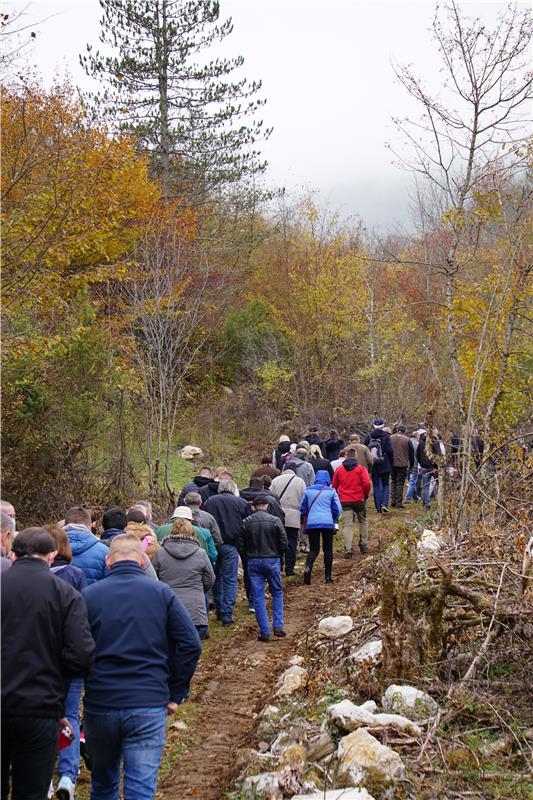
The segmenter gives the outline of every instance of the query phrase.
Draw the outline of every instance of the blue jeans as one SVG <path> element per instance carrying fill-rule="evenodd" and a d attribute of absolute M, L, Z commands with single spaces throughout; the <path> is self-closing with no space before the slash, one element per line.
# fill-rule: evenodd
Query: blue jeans
<path fill-rule="evenodd" d="M 390 493 L 390 473 L 375 474 L 372 474 L 373 497 L 375 506 L 377 511 L 381 512 L 382 506 L 388 506 Z"/>
<path fill-rule="evenodd" d="M 81 696 L 83 688 L 83 679 L 74 679 L 70 683 L 65 702 L 65 716 L 71 724 L 74 730 L 75 737 L 69 746 L 59 751 L 58 760 L 58 773 L 60 777 L 67 776 L 75 783 L 78 775 L 80 758 L 80 731 L 79 716 Z"/>
<path fill-rule="evenodd" d="M 226 544 L 222 544 L 219 550 L 217 563 L 215 569 L 216 580 L 213 589 L 213 596 L 215 604 L 220 616 L 223 621 L 231 621 L 236 600 L 237 594 L 238 560 L 238 552 L 234 545 Z"/>
<path fill-rule="evenodd" d="M 120 768 L 122 759 L 124 776 L 123 793 L 124 800 L 152 800 L 156 790 L 157 776 L 166 735 L 167 708 L 141 708 L 101 711 L 85 709 L 84 724 L 88 748 L 92 758 L 92 779 L 90 796 L 91 800 L 119 800 Z"/>
<path fill-rule="evenodd" d="M 283 592 L 281 578 L 281 563 L 279 558 L 250 558 L 248 562 L 248 573 L 251 584 L 254 606 L 260 633 L 267 637 L 270 633 L 269 617 L 266 610 L 265 595 L 265 583 L 268 582 L 269 590 L 272 597 L 273 629 L 283 628 Z"/>
<path fill-rule="evenodd" d="M 409 478 L 408 486 L 405 498 L 406 501 L 413 499 L 417 502 L 420 498 L 418 490 L 418 468 L 411 470 Z"/>
<path fill-rule="evenodd" d="M 429 509 L 431 506 L 430 487 L 431 489 L 431 480 L 433 473 L 432 469 L 428 471 L 424 470 L 422 474 L 422 492 L 424 508 L 425 507 Z"/>

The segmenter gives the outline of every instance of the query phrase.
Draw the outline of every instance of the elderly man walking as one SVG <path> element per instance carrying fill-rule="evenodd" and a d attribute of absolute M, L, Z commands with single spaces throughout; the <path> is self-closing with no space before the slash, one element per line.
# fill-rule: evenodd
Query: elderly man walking
<path fill-rule="evenodd" d="M 163 746 L 165 742 L 167 714 L 173 713 L 188 696 L 189 686 L 201 652 L 200 640 L 188 613 L 170 587 L 145 575 L 142 568 L 144 557 L 142 544 L 134 534 L 122 534 L 113 538 L 106 560 L 110 573 L 106 578 L 87 587 L 83 592 L 96 645 L 94 664 L 87 677 L 84 701 L 85 710 L 84 719 L 88 747 L 93 760 L 92 771 L 91 800 L 118 800 L 121 765 L 123 761 L 123 800 L 150 800 L 154 797 Z"/>

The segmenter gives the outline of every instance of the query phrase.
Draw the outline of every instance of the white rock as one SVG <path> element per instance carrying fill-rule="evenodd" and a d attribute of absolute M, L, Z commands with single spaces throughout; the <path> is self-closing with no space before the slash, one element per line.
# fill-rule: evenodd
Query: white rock
<path fill-rule="evenodd" d="M 243 791 L 244 797 L 248 800 L 257 800 L 258 797 L 262 800 L 283 800 L 283 794 L 278 784 L 277 773 L 273 772 L 271 773 L 264 773 L 246 778 L 243 784 Z"/>
<path fill-rule="evenodd" d="M 180 730 L 184 731 L 188 730 L 188 726 L 185 722 L 181 721 L 177 721 L 173 723 L 172 722 L 171 728 L 175 730 Z"/>
<path fill-rule="evenodd" d="M 398 781 L 404 777 L 405 769 L 400 756 L 392 749 L 382 744 L 365 729 L 361 728 L 342 738 L 339 744 L 337 753 L 339 761 L 338 775 L 356 785 L 367 779 L 379 784 L 386 784 Z"/>
<path fill-rule="evenodd" d="M 422 534 L 417 546 L 418 553 L 421 558 L 437 552 L 443 547 L 443 541 L 439 538 L 435 532 L 429 529 L 425 529 Z"/>
<path fill-rule="evenodd" d="M 296 666 L 301 666 L 304 662 L 305 661 L 304 657 L 297 655 L 296 655 L 291 658 L 290 658 L 288 663 L 291 665 Z"/>
<path fill-rule="evenodd" d="M 280 709 L 276 706 L 272 705 L 267 705 L 262 712 L 261 715 L 263 718 L 268 719 L 273 717 L 278 714 Z"/>
<path fill-rule="evenodd" d="M 366 701 L 358 706 L 362 709 L 364 709 L 372 713 L 376 712 L 377 710 L 377 704 L 372 700 L 368 700 L 370 701 Z"/>
<path fill-rule="evenodd" d="M 374 800 L 374 799 L 365 788 L 355 788 L 345 789 L 335 789 L 331 790 L 314 792 L 313 794 L 301 794 L 293 796 L 292 800 Z"/>
<path fill-rule="evenodd" d="M 350 660 L 355 663 L 361 663 L 366 661 L 370 661 L 377 664 L 380 660 L 382 651 L 382 640 L 372 640 L 361 646 L 356 648 L 353 648 L 350 653 Z"/>
<path fill-rule="evenodd" d="M 275 694 L 276 697 L 288 697 L 304 686 L 308 675 L 307 670 L 297 665 L 289 667 L 284 673 L 283 672 L 277 684 L 278 690 Z"/>
<path fill-rule="evenodd" d="M 439 705 L 431 696 L 415 687 L 406 685 L 393 685 L 387 688 L 382 698 L 382 707 L 402 714 L 414 720 L 424 720 L 436 716 L 439 710 Z"/>
<path fill-rule="evenodd" d="M 334 617 L 327 617 L 321 620 L 318 625 L 318 632 L 324 637 L 331 639 L 336 639 L 344 636 L 352 630 L 353 626 L 353 619 L 349 616 L 336 616 Z"/>
<path fill-rule="evenodd" d="M 180 452 L 180 456 L 184 459 L 187 460 L 192 460 L 197 457 L 203 457 L 203 451 L 198 447 L 190 445 L 186 445 Z"/>
<path fill-rule="evenodd" d="M 367 708 L 356 705 L 347 699 L 328 707 L 326 717 L 329 724 L 334 728 L 350 732 L 361 728 L 382 729 L 391 728 L 415 736 L 420 736 L 422 732 L 418 725 L 405 717 L 394 714 L 373 713 Z"/>

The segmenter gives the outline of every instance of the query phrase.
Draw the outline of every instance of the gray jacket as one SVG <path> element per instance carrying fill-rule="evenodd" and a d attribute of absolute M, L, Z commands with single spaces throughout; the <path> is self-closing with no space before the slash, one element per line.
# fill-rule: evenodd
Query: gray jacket
<path fill-rule="evenodd" d="M 315 472 L 311 464 L 307 461 L 305 461 L 298 456 L 294 455 L 284 466 L 283 473 L 287 468 L 287 466 L 292 465 L 295 470 L 297 475 L 303 479 L 307 487 L 313 485 L 315 478 Z"/>
<path fill-rule="evenodd" d="M 193 520 L 200 526 L 210 531 L 216 546 L 218 550 L 223 543 L 223 542 L 219 527 L 217 522 L 213 515 L 196 506 L 190 506 L 193 516 Z"/>
<path fill-rule="evenodd" d="M 208 620 L 205 599 L 205 592 L 212 588 L 215 580 L 215 575 L 207 554 L 196 540 L 179 536 L 171 536 L 164 540 L 154 557 L 153 564 L 156 573 L 159 579 L 169 585 L 190 614 L 193 624 L 197 626 L 204 626 L 208 624 Z"/>
<path fill-rule="evenodd" d="M 300 514 L 300 504 L 306 488 L 306 482 L 291 470 L 284 472 L 273 480 L 270 489 L 280 500 L 280 504 L 285 514 L 285 526 L 288 528 L 300 528 L 301 515 Z"/>

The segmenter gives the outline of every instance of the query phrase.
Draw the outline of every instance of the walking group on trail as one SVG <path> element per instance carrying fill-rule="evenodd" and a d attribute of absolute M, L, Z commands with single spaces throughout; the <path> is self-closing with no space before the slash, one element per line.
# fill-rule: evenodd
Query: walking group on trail
<path fill-rule="evenodd" d="M 151 503 L 141 499 L 127 510 L 111 505 L 100 518 L 82 505 L 69 508 L 61 522 L 16 532 L 15 508 L 7 501 L 1 503 L 2 699 L 2 800 L 44 800 L 49 797 L 73 800 L 82 755 L 91 774 L 91 800 L 118 799 L 122 769 L 125 800 L 153 799 L 166 733 L 167 718 L 188 698 L 191 681 L 209 631 L 211 610 L 224 628 L 233 626 L 238 590 L 240 564 L 249 610 L 256 614 L 259 642 L 286 637 L 282 572 L 292 582 L 300 552 L 305 558 L 302 591 L 312 582 L 313 569 L 322 545 L 325 584 L 333 582 L 333 537 L 342 526 L 344 558 L 353 559 L 355 534 L 362 555 L 368 552 L 367 502 L 372 490 L 376 513 L 383 515 L 420 499 L 429 511 L 443 469 L 453 470 L 458 443 L 446 447 L 436 429 L 429 433 L 420 425 L 409 437 L 403 424 L 388 430 L 383 419 L 376 418 L 368 434 L 341 437 L 333 429 L 324 440 L 315 426 L 298 442 L 285 435 L 251 474 L 249 486 L 239 491 L 228 467 L 202 467 L 195 478 L 183 487 L 171 518 L 159 526 L 153 521 Z M 484 444 L 478 435 L 475 452 L 482 459 Z M 272 621 L 266 605 L 266 586 L 272 599 Z M 83 699 L 83 724 L 80 730 L 80 706 Z"/>

